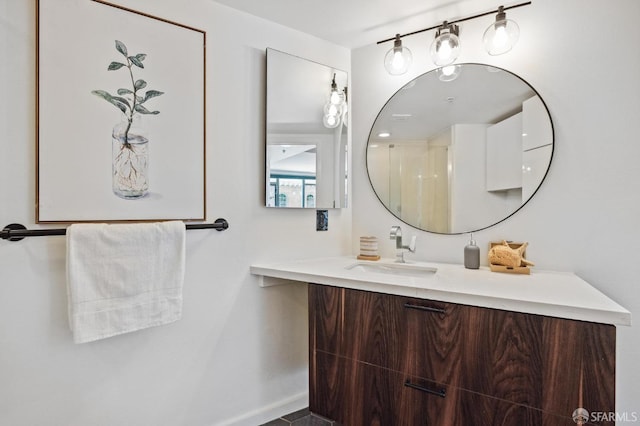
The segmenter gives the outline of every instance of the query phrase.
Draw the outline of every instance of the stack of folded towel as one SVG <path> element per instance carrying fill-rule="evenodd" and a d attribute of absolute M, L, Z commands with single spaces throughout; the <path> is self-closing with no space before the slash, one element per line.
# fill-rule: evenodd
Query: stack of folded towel
<path fill-rule="evenodd" d="M 358 259 L 365 260 L 378 260 L 381 258 L 378 254 L 378 244 L 377 237 L 373 236 L 361 236 L 360 239 L 360 254 L 358 255 Z"/>

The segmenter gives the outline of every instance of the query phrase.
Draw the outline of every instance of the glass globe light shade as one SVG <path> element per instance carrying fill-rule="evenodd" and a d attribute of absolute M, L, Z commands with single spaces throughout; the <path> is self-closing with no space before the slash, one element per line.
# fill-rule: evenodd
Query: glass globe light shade
<path fill-rule="evenodd" d="M 334 105 L 339 105 L 343 104 L 345 100 L 345 93 L 336 89 L 332 89 L 330 96 L 329 102 Z"/>
<path fill-rule="evenodd" d="M 451 64 L 458 58 L 460 51 L 460 44 L 458 36 L 454 32 L 450 31 L 444 32 L 438 31 L 438 34 L 430 46 L 430 55 L 435 65 L 442 66 Z M 446 28 L 442 29 L 446 31 Z"/>
<path fill-rule="evenodd" d="M 518 40 L 519 36 L 519 27 L 514 21 L 506 19 L 506 14 L 503 12 L 499 12 L 494 23 L 489 26 L 485 31 L 483 37 L 483 43 L 486 50 L 492 56 L 503 54 L 511 50 Z"/>
<path fill-rule="evenodd" d="M 343 112 L 343 105 L 336 105 L 329 101 L 324 105 L 323 110 L 323 125 L 327 128 L 332 129 L 337 127 L 340 125 L 341 119 Z"/>
<path fill-rule="evenodd" d="M 401 75 L 407 72 L 412 62 L 412 52 L 407 48 L 402 46 L 402 43 L 398 34 L 397 33 L 394 43 L 394 47 L 387 52 L 384 59 L 384 66 L 388 73 L 392 75 Z"/>
<path fill-rule="evenodd" d="M 330 102 L 327 102 L 324 106 L 323 110 L 325 115 L 327 115 L 340 116 L 342 112 L 342 105 L 337 105 Z"/>
<path fill-rule="evenodd" d="M 334 128 L 338 127 L 340 123 L 340 117 L 336 115 L 332 115 L 326 114 L 323 117 L 323 125 L 327 128 L 333 129 Z"/>

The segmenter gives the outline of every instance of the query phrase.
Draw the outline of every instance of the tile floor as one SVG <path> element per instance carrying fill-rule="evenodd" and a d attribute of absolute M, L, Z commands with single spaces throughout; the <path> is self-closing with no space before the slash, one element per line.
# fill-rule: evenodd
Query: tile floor
<path fill-rule="evenodd" d="M 340 425 L 332 421 L 316 415 L 310 412 L 308 408 L 307 408 L 294 412 L 273 420 L 260 426 L 336 426 Z"/>

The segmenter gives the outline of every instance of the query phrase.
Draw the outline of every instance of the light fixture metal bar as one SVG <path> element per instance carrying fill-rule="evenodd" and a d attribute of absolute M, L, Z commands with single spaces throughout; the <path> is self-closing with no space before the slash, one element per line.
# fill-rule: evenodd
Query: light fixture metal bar
<path fill-rule="evenodd" d="M 499 9 L 494 10 L 459 19 L 451 21 L 445 21 L 449 24 L 454 24 L 470 20 L 481 17 L 498 13 Z M 441 22 L 440 24 L 430 27 L 400 35 L 400 38 L 417 34 L 431 30 L 436 29 L 442 26 Z M 530 5 L 533 1 L 529 1 L 509 6 L 503 7 L 503 11 L 505 11 L 516 8 Z M 375 44 L 380 44 L 395 40 L 396 38 L 394 35 L 394 37 L 379 41 Z"/>

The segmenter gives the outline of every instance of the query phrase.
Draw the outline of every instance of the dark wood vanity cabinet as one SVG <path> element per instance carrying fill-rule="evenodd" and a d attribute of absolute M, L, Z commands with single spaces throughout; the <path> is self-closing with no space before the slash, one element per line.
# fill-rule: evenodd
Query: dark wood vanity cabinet
<path fill-rule="evenodd" d="M 589 411 L 615 412 L 615 326 L 520 313 L 312 284 L 309 288 L 310 356 L 310 410 L 347 426 L 478 425 L 575 425 L 571 413 L 581 406 Z"/>

